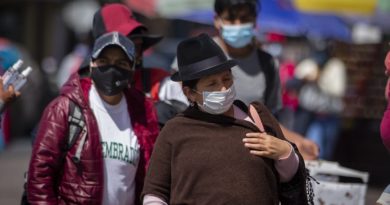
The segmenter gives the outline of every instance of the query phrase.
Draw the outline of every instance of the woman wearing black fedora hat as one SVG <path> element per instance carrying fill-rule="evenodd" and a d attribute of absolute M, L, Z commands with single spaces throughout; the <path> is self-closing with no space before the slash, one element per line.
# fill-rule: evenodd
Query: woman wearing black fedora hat
<path fill-rule="evenodd" d="M 262 204 L 279 204 L 279 202 L 291 204 L 307 204 L 306 189 L 306 175 L 303 160 L 295 146 L 286 141 L 278 124 L 266 107 L 260 103 L 251 104 L 248 108 L 244 103 L 235 100 L 234 80 L 230 69 L 237 64 L 234 60 L 228 60 L 224 53 L 212 39 L 204 33 L 196 37 L 188 39 L 180 43 L 177 50 L 179 71 L 170 78 L 175 81 L 181 81 L 184 93 L 190 102 L 191 106 L 166 124 L 158 138 L 151 159 L 143 190 L 144 204 L 241 204 L 245 205 Z M 290 196 L 296 201 L 286 202 L 285 192 L 288 188 Z"/>

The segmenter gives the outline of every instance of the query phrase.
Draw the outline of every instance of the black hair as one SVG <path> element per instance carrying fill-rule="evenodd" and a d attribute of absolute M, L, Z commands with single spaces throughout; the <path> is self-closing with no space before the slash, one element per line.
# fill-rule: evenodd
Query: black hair
<path fill-rule="evenodd" d="M 226 9 L 229 13 L 229 15 L 235 15 L 233 14 L 237 12 L 234 10 L 238 7 L 236 6 L 248 6 L 250 12 L 252 16 L 257 16 L 259 11 L 258 11 L 260 7 L 260 0 L 215 0 L 214 6 L 214 10 L 217 14 L 219 17 Z"/>
<path fill-rule="evenodd" d="M 130 38 L 134 35 L 140 35 L 145 34 L 146 30 L 146 29 L 142 27 L 137 27 L 139 28 L 136 28 L 128 34 L 129 39 Z"/>
<path fill-rule="evenodd" d="M 196 85 L 199 81 L 201 79 L 196 79 L 192 80 L 182 81 L 182 86 L 184 87 L 188 87 L 193 90 L 197 89 L 196 88 Z"/>

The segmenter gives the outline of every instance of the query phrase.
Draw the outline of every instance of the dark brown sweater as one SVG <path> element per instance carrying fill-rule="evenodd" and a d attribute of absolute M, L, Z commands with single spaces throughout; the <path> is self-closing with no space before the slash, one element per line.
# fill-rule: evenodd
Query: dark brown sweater
<path fill-rule="evenodd" d="M 278 194 L 278 187 L 279 183 L 278 176 L 271 159 L 259 157 L 250 154 L 248 149 L 244 147 L 242 140 L 247 132 L 259 132 L 258 128 L 250 122 L 236 119 L 221 115 L 213 115 L 202 112 L 195 108 L 189 108 L 183 113 L 168 122 L 158 137 L 151 159 L 144 186 L 143 195 L 150 194 L 160 197 L 171 205 L 193 204 L 200 205 L 275 205 L 279 203 Z M 255 104 L 267 132 L 281 139 L 285 139 L 277 122 L 266 108 L 260 104 Z"/>

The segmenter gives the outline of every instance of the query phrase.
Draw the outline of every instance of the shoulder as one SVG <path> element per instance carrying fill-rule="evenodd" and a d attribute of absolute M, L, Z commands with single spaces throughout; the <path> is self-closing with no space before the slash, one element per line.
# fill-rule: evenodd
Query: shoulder
<path fill-rule="evenodd" d="M 172 119 L 168 120 L 164 126 L 163 130 L 175 130 L 184 128 L 183 125 L 188 123 L 191 119 L 187 117 L 186 117 L 180 113 L 173 117 Z"/>
<path fill-rule="evenodd" d="M 268 109 L 263 103 L 256 101 L 253 102 L 249 105 L 251 105 L 256 109 L 259 114 L 267 115 L 272 113 L 268 110 Z"/>
<path fill-rule="evenodd" d="M 273 58 L 273 56 L 267 52 L 260 48 L 257 48 L 257 53 L 260 59 L 261 58 L 268 59 L 268 60 L 272 60 Z"/>
<path fill-rule="evenodd" d="M 159 139 L 160 137 L 169 138 L 174 138 L 176 133 L 182 133 L 187 131 L 185 130 L 192 129 L 190 128 L 193 123 L 193 119 L 186 117 L 180 113 L 174 117 L 166 122 L 166 123 L 160 132 Z"/>
<path fill-rule="evenodd" d="M 278 123 L 276 119 L 271 112 L 265 105 L 260 102 L 259 102 L 255 101 L 257 102 L 252 102 L 251 104 L 257 111 L 260 116 L 261 120 L 266 124 L 270 125 L 271 126 L 275 126 L 275 124 L 279 124 Z"/>
<path fill-rule="evenodd" d="M 57 113 L 62 111 L 67 111 L 68 107 L 69 107 L 69 103 L 70 99 L 68 97 L 60 95 L 60 96 L 57 97 L 48 104 L 45 109 L 47 111 L 45 112 L 55 111 L 51 113 Z"/>

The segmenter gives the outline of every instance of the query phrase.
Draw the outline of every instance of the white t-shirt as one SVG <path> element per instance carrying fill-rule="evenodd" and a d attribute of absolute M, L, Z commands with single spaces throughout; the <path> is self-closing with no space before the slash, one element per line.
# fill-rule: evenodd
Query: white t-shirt
<path fill-rule="evenodd" d="M 89 93 L 90 106 L 96 118 L 99 130 L 103 150 L 104 174 L 104 181 L 103 204 L 105 205 L 134 204 L 135 194 L 135 180 L 140 154 L 140 147 L 136 136 L 131 125 L 131 120 L 129 116 L 126 99 L 123 96 L 121 100 L 117 105 L 110 105 L 103 101 L 98 94 L 94 85 L 93 85 Z"/>

